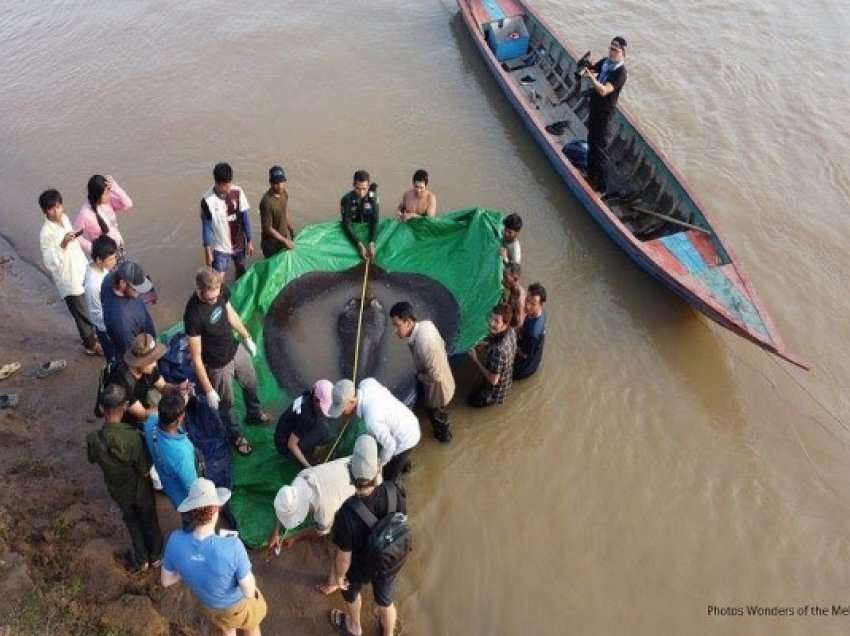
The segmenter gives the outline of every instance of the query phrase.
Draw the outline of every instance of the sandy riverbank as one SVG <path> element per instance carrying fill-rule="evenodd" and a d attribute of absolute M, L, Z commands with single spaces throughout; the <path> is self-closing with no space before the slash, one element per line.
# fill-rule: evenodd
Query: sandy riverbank
<path fill-rule="evenodd" d="M 135 575 L 127 571 L 127 537 L 116 506 L 112 505 L 97 467 L 86 463 L 85 435 L 99 425 L 92 414 L 95 377 L 101 361 L 84 356 L 71 320 L 51 281 L 38 268 L 21 260 L 9 242 L 0 237 L 0 365 L 19 360 L 22 370 L 0 383 L 0 392 L 16 392 L 21 400 L 16 408 L 0 411 L 0 485 L 0 634 L 127 634 L 150 635 L 212 633 L 198 607 L 182 585 L 165 591 L 158 584 L 158 573 Z M 326 615 L 332 604 L 341 607 L 341 598 L 325 599 L 312 590 L 325 574 L 331 547 L 325 541 L 299 544 L 268 563 L 263 552 L 251 553 L 260 587 L 269 601 L 269 615 L 263 625 L 265 634 L 331 634 Z M 64 357 L 69 367 L 44 381 L 35 378 L 34 369 L 42 361 Z M 176 515 L 164 497 L 159 497 L 160 520 L 165 534 L 176 526 Z M 377 630 L 368 605 L 364 612 L 366 634 Z"/>

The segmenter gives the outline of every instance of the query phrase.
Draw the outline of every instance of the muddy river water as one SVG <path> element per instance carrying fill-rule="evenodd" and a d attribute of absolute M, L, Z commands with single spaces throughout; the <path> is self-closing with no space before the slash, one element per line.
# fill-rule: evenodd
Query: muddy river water
<path fill-rule="evenodd" d="M 708 606 L 786 606 L 847 604 L 850 599 L 850 391 L 850 299 L 846 282 L 850 264 L 850 69 L 850 5 L 837 1 L 639 2 L 540 0 L 536 5 L 577 49 L 601 52 L 614 33 L 629 39 L 629 81 L 621 99 L 709 208 L 791 349 L 815 365 L 808 373 L 787 366 L 699 317 L 621 254 L 569 195 L 501 97 L 449 0 L 314 2 L 5 2 L 0 18 L 0 226 L 26 257 L 38 259 L 38 193 L 48 185 L 60 188 L 73 218 L 91 173 L 111 173 L 135 200 L 135 209 L 119 220 L 129 251 L 158 281 L 161 299 L 154 316 L 162 327 L 179 319 L 201 257 L 198 203 L 216 161 L 228 159 L 255 210 L 271 164 L 286 166 L 294 226 L 331 218 L 355 168 L 366 167 L 380 184 L 385 208 L 394 207 L 415 168 L 428 168 L 441 210 L 481 205 L 523 214 L 524 281 L 542 281 L 549 291 L 547 348 L 541 373 L 515 388 L 506 406 L 482 412 L 454 409 L 454 442 L 447 447 L 423 440 L 409 484 L 418 548 L 398 587 L 402 616 L 421 634 L 847 634 L 850 618 L 710 616 Z"/>

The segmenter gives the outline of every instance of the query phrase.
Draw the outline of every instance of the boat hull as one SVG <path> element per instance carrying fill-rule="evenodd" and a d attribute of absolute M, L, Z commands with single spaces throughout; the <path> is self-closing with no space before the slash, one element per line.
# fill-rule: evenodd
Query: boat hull
<path fill-rule="evenodd" d="M 474 43 L 503 93 L 555 171 L 574 196 L 608 236 L 644 270 L 699 311 L 722 326 L 778 356 L 804 369 L 809 369 L 808 364 L 786 351 L 783 344 L 745 275 L 735 266 L 738 283 L 748 299 L 757 308 L 764 325 L 765 335 L 758 333 L 730 317 L 707 290 L 703 291 L 669 266 L 669 262 L 664 262 L 658 258 L 658 250 L 650 251 L 645 243 L 638 241 L 566 158 L 558 146 L 552 143 L 545 132 L 545 126 L 524 100 L 525 95 L 518 90 L 489 48 L 468 0 L 458 0 L 461 15 Z M 516 0 L 512 0 L 512 5 L 519 6 L 545 28 L 550 36 L 575 58 L 575 54 L 564 44 L 532 8 Z M 684 180 L 665 162 L 666 166 L 675 177 L 679 185 L 687 192 Z M 620 109 L 623 116 L 637 132 L 637 126 Z M 733 258 L 725 243 L 722 248 Z M 654 152 L 664 159 L 659 151 L 653 147 Z M 642 142 L 650 143 L 641 135 Z"/>

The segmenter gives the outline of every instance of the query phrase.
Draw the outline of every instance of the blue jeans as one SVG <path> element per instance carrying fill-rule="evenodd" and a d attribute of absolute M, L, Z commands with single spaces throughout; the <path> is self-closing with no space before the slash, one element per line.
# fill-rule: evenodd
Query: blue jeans
<path fill-rule="evenodd" d="M 106 332 L 99 329 L 95 328 L 95 333 L 98 341 L 102 347 L 104 356 L 107 363 L 112 364 L 116 362 L 115 355 L 116 357 L 116 352 L 115 348 Z"/>

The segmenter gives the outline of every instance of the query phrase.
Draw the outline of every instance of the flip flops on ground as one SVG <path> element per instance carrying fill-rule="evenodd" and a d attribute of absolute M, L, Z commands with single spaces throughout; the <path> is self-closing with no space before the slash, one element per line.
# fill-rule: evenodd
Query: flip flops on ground
<path fill-rule="evenodd" d="M 329 611 L 329 618 L 331 625 L 343 636 L 358 636 L 349 630 L 346 623 L 346 614 L 340 610 L 334 608 Z"/>
<path fill-rule="evenodd" d="M 19 362 L 14 362 L 3 365 L 0 369 L 0 380 L 6 379 L 15 373 L 19 370 L 21 366 Z"/>
<path fill-rule="evenodd" d="M 59 360 L 55 360 L 43 363 L 36 370 L 36 376 L 39 378 L 45 378 L 62 370 L 67 366 L 67 362 L 63 359 Z"/>
<path fill-rule="evenodd" d="M 253 448 L 248 439 L 243 436 L 241 436 L 234 442 L 234 446 L 239 454 L 245 456 L 249 455 L 253 452 Z"/>
<path fill-rule="evenodd" d="M 272 418 L 268 413 L 264 412 L 260 412 L 258 415 L 248 420 L 248 423 L 255 424 L 266 424 L 271 422 Z"/>

